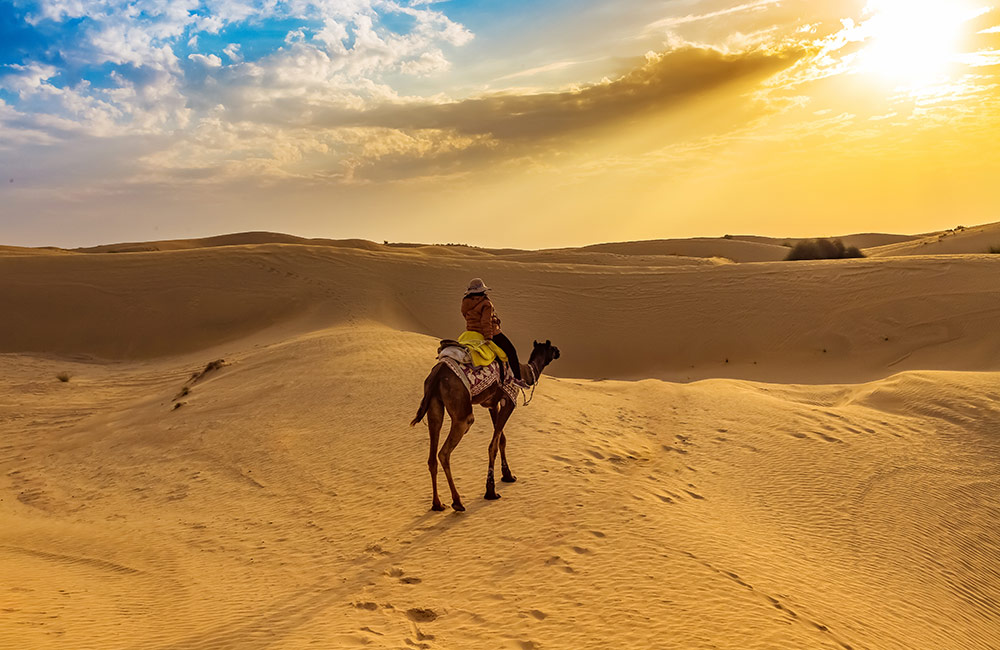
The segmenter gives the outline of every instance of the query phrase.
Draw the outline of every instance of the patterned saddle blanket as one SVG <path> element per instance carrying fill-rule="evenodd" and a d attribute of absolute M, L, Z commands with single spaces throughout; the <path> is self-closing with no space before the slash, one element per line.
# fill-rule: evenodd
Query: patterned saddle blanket
<path fill-rule="evenodd" d="M 456 348 L 444 348 L 439 353 L 438 359 L 445 364 L 462 380 L 469 392 L 471 397 L 475 398 L 486 390 L 498 384 L 500 380 L 500 372 L 498 362 L 494 362 L 486 366 L 475 366 L 468 362 L 461 362 L 456 359 L 457 354 L 452 354 L 448 352 Z M 504 372 L 505 381 L 502 387 L 507 396 L 516 403 L 517 387 L 512 380 L 512 374 L 508 366 Z"/>

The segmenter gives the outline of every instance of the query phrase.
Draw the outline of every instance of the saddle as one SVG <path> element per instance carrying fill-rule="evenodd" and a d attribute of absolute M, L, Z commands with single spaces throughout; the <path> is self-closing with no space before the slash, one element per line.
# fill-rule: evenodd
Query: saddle
<path fill-rule="evenodd" d="M 473 398 L 495 385 L 500 384 L 505 392 L 511 399 L 516 401 L 517 388 L 513 383 L 513 376 L 504 357 L 503 361 L 496 354 L 490 363 L 484 364 L 481 361 L 484 356 L 481 343 L 471 346 L 465 341 L 446 339 L 439 342 L 438 359 L 447 365 L 463 382 Z"/>

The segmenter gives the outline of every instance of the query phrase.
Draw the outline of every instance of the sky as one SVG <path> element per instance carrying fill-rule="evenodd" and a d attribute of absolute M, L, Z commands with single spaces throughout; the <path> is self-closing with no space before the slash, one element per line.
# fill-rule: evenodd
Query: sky
<path fill-rule="evenodd" d="M 925 232 L 1000 220 L 1000 0 L 443 0 L 3 0 L 0 4 L 0 244 L 68 247 L 266 230 L 303 236 L 537 248 L 640 239 L 741 234 L 820 236 L 860 232 Z"/>

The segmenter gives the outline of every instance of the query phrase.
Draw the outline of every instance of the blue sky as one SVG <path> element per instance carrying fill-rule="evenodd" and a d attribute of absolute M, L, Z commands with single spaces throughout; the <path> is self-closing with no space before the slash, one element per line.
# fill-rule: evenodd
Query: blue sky
<path fill-rule="evenodd" d="M 940 155 L 921 149 L 930 130 L 961 144 L 954 178 L 937 176 L 938 196 L 964 196 L 965 222 L 989 215 L 990 193 L 969 188 L 993 167 L 975 143 L 992 133 L 1000 46 L 997 13 L 990 0 L 646 0 L 596 1 L 180 0 L 17 0 L 0 4 L 0 173 L 9 180 L 0 189 L 0 243 L 66 245 L 255 229 L 284 230 L 306 235 L 449 241 L 470 212 L 507 220 L 504 231 L 470 233 L 473 243 L 531 246 L 643 237 L 791 229 L 802 210 L 850 230 L 879 218 L 883 229 L 924 229 L 947 206 L 942 200 L 915 207 L 907 201 L 907 184 Z M 906 150 L 906 170 L 873 205 L 865 171 Z M 812 138 L 814 155 L 803 161 L 800 144 Z M 826 191 L 845 198 L 832 203 L 813 200 Z M 786 178 L 803 175 L 788 193 Z M 874 207 L 855 210 L 862 198 Z"/>

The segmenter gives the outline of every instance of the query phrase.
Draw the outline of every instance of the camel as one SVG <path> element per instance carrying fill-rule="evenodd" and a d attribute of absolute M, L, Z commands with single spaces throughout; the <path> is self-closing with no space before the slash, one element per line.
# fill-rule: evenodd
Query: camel
<path fill-rule="evenodd" d="M 484 498 L 488 500 L 500 499 L 494 484 L 494 465 L 498 449 L 501 455 L 502 481 L 510 483 L 517 481 L 507 463 L 504 427 L 516 406 L 516 402 L 509 398 L 497 382 L 473 399 L 462 380 L 444 363 L 438 363 L 424 381 L 424 394 L 416 416 L 411 423 L 411 428 L 427 416 L 430 438 L 430 451 L 428 461 L 433 493 L 432 511 L 445 510 L 439 498 L 437 483 L 438 460 L 445 471 L 452 497 L 452 508 L 457 511 L 465 510 L 453 479 L 450 464 L 451 453 L 474 422 L 473 405 L 479 405 L 488 408 L 495 429 L 489 447 L 489 461 Z M 544 368 L 561 354 L 548 340 L 543 343 L 534 341 L 528 364 L 521 364 L 522 375 L 532 387 L 537 383 Z M 446 410 L 451 419 L 451 430 L 441 449 L 437 449 Z"/>

